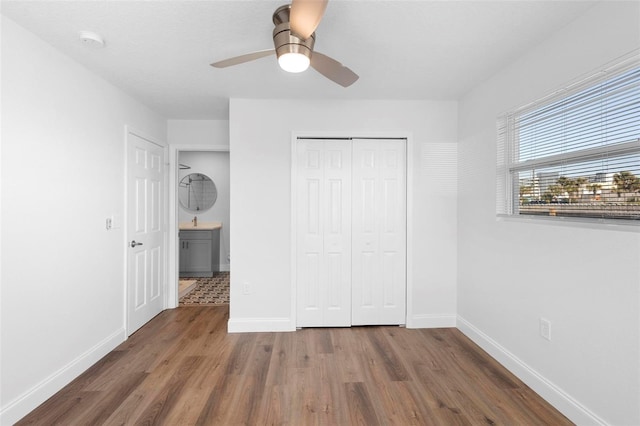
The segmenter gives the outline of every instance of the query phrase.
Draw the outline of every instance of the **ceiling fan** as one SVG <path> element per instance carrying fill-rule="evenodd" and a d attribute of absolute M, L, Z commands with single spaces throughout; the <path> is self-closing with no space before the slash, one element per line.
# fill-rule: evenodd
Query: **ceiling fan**
<path fill-rule="evenodd" d="M 315 31 L 323 16 L 328 0 L 292 0 L 291 5 L 285 5 L 278 8 L 273 14 L 272 20 L 275 26 L 273 33 L 274 49 L 263 50 L 250 53 L 212 63 L 211 66 L 218 68 L 223 68 L 247 62 L 271 55 L 275 53 L 281 68 L 286 71 L 295 73 L 304 71 L 310 66 L 327 78 L 344 87 L 348 87 L 359 78 L 352 70 L 326 55 L 313 50 L 315 39 Z"/>

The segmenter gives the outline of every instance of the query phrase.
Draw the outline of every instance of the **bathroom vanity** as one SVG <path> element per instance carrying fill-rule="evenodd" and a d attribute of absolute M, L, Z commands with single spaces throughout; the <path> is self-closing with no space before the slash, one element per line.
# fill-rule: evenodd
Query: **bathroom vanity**
<path fill-rule="evenodd" d="M 220 232 L 222 224 L 218 222 L 206 222 L 198 223 L 196 227 L 191 222 L 180 223 L 179 230 L 179 273 L 180 277 L 212 277 L 214 272 L 219 271 L 220 263 Z"/>

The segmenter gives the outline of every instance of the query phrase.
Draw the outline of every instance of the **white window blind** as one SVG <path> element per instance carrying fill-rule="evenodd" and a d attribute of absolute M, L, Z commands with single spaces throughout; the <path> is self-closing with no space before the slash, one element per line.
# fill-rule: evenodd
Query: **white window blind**
<path fill-rule="evenodd" d="M 498 119 L 497 210 L 499 214 L 636 220 L 640 220 L 640 64 L 638 53 L 635 52 L 612 65 L 541 100 L 507 113 Z"/>

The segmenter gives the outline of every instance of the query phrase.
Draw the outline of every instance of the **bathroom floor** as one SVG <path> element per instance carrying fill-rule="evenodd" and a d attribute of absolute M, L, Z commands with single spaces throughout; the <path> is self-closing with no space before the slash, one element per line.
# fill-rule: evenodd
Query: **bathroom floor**
<path fill-rule="evenodd" d="M 181 278 L 179 284 L 180 292 L 179 306 L 225 305 L 229 304 L 229 296 L 230 272 L 216 272 L 213 277 L 207 278 Z"/>

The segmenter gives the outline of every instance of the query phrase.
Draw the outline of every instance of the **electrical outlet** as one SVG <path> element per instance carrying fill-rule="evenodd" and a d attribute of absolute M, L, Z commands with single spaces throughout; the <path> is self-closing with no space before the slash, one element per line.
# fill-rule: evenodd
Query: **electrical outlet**
<path fill-rule="evenodd" d="M 249 283 L 245 282 L 244 281 L 242 291 L 243 295 L 250 295 L 251 293 L 251 287 Z"/>
<path fill-rule="evenodd" d="M 551 341 L 551 322 L 548 320 L 544 318 L 540 318 L 539 321 L 539 328 L 540 336 L 547 340 Z"/>
<path fill-rule="evenodd" d="M 106 218 L 106 230 L 111 230 L 112 228 L 112 218 L 110 217 L 108 218 Z"/>

